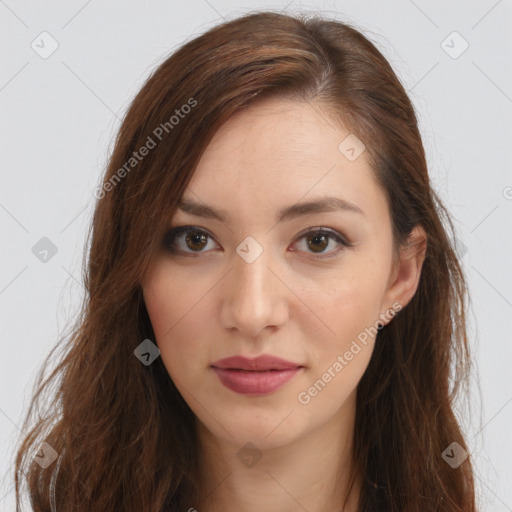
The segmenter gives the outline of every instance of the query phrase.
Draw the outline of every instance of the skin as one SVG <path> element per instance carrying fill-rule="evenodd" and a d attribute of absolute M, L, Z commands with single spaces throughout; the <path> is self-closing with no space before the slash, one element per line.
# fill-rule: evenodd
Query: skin
<path fill-rule="evenodd" d="M 404 308 L 416 291 L 424 258 L 425 234 L 421 227 L 415 228 L 411 241 L 422 250 L 401 249 L 394 259 L 391 221 L 385 195 L 373 176 L 364 152 L 352 162 L 337 147 L 350 132 L 332 121 L 319 105 L 271 99 L 236 114 L 218 130 L 202 157 L 184 197 L 227 211 L 229 223 L 177 211 L 168 226 L 190 225 L 207 231 L 206 243 L 186 241 L 186 234 L 174 239 L 179 251 L 172 253 L 163 247 L 153 260 L 143 282 L 143 294 L 163 362 L 183 397 L 197 417 L 201 455 L 203 502 L 190 506 L 207 511 L 290 511 L 304 508 L 310 512 L 339 510 L 346 490 L 351 467 L 349 457 L 353 439 L 357 385 L 367 368 L 376 338 L 372 334 L 356 355 L 305 405 L 297 399 L 345 353 L 363 330 L 375 325 L 396 302 Z M 257 396 L 240 395 L 224 387 L 209 365 L 231 355 L 253 356 L 271 354 L 305 366 L 287 385 L 269 394 Z M 327 195 L 342 198 L 357 205 L 365 215 L 347 211 L 316 213 L 276 223 L 278 209 Z M 344 248 L 331 236 L 309 247 L 314 235 L 301 236 L 308 227 L 331 228 L 346 238 L 353 246 Z M 250 264 L 235 251 L 248 235 L 255 239 L 264 252 Z M 250 441 L 262 457 L 250 468 L 236 455 Z M 344 511 L 355 511 L 361 482 L 359 474 Z"/>

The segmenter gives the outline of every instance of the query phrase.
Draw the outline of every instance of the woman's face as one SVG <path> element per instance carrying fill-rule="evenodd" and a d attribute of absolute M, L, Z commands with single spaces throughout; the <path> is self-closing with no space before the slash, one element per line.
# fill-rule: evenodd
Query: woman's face
<path fill-rule="evenodd" d="M 216 437 L 243 447 L 249 440 L 261 449 L 286 444 L 326 425 L 354 417 L 356 387 L 369 363 L 375 340 L 375 325 L 387 323 L 406 300 L 404 287 L 394 282 L 392 232 L 386 197 L 375 181 L 360 142 L 338 127 L 316 105 L 269 100 L 234 116 L 213 137 L 182 199 L 199 206 L 194 213 L 177 210 L 169 227 L 190 226 L 196 230 L 167 235 L 143 282 L 144 298 L 164 364 L 178 389 L 205 428 Z M 226 362 L 227 369 L 220 369 L 222 359 L 237 355 L 250 359 L 267 354 L 291 362 L 291 368 L 278 371 L 279 366 L 268 361 L 243 371 L 239 362 Z M 332 198 L 328 208 L 311 205 L 328 197 Z M 223 220 L 214 217 L 207 208 L 222 213 Z M 306 233 L 310 227 L 321 233 Z"/>

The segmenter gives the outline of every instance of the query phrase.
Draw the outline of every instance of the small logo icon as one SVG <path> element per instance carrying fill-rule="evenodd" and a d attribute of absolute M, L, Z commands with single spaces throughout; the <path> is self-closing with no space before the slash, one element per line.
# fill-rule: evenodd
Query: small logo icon
<path fill-rule="evenodd" d="M 96 187 L 93 191 L 93 195 L 95 199 L 101 199 L 106 195 L 103 186 L 99 186 L 101 187 Z"/>
<path fill-rule="evenodd" d="M 46 442 L 42 442 L 38 449 L 32 456 L 33 460 L 34 460 L 44 469 L 51 465 L 57 458 L 59 453 L 55 450 L 52 446 Z"/>
<path fill-rule="evenodd" d="M 452 241 L 452 243 L 460 259 L 461 257 L 461 260 L 468 251 L 467 247 L 459 238 L 455 237 L 454 237 Z"/>
<path fill-rule="evenodd" d="M 512 186 L 508 186 L 503 189 L 503 194 L 504 198 L 508 200 L 512 200 Z"/>
<path fill-rule="evenodd" d="M 59 45 L 57 41 L 47 32 L 43 30 L 31 43 L 31 48 L 43 59 L 47 59 L 58 49 Z"/>
<path fill-rule="evenodd" d="M 236 252 L 248 263 L 252 263 L 263 253 L 263 249 L 261 245 L 252 237 L 248 235 L 237 247 Z"/>
<path fill-rule="evenodd" d="M 349 161 L 355 161 L 365 150 L 365 146 L 363 142 L 354 134 L 350 134 L 339 144 L 338 149 Z"/>
<path fill-rule="evenodd" d="M 468 455 L 466 451 L 456 442 L 452 442 L 442 453 L 442 457 L 453 469 L 457 468 L 467 459 Z"/>
<path fill-rule="evenodd" d="M 441 48 L 453 59 L 457 59 L 466 51 L 469 46 L 469 44 L 458 31 L 452 31 L 441 43 Z"/>
<path fill-rule="evenodd" d="M 261 459 L 262 455 L 261 451 L 252 443 L 248 442 L 237 452 L 237 456 L 242 463 L 249 468 L 252 467 Z"/>
<path fill-rule="evenodd" d="M 134 354 L 145 366 L 149 366 L 156 358 L 160 356 L 160 350 L 150 339 L 146 339 L 140 343 L 136 349 L 134 350 Z"/>
<path fill-rule="evenodd" d="M 41 262 L 46 263 L 57 253 L 58 249 L 56 245 L 47 237 L 42 237 L 32 248 L 32 252 Z"/>

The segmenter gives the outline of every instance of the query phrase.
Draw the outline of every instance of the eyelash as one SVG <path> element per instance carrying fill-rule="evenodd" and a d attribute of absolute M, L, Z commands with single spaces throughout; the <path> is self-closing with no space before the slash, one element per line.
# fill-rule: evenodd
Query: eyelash
<path fill-rule="evenodd" d="M 203 251 L 190 252 L 177 249 L 174 243 L 176 237 L 184 233 L 192 233 L 201 235 L 205 235 L 210 239 L 215 240 L 213 236 L 206 231 L 195 226 L 187 225 L 182 226 L 177 226 L 172 228 L 165 234 L 162 242 L 165 249 L 173 254 L 180 253 L 192 257 L 200 257 Z M 330 228 L 320 227 L 313 227 L 302 233 L 297 239 L 297 241 L 312 235 L 321 235 L 329 237 L 334 240 L 342 246 L 339 250 L 332 251 L 328 253 L 311 253 L 314 259 L 323 259 L 332 257 L 336 255 L 346 247 L 353 246 L 345 240 L 338 232 Z"/>

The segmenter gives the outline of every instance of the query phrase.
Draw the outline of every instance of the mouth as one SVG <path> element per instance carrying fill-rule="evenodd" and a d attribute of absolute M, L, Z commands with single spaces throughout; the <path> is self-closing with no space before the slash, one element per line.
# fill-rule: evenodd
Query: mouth
<path fill-rule="evenodd" d="M 250 359 L 240 356 L 236 356 L 220 360 L 212 364 L 210 367 L 216 374 L 223 385 L 230 390 L 240 394 L 260 395 L 270 393 L 281 388 L 300 372 L 304 370 L 304 366 L 296 363 L 272 356 L 264 355 L 254 359 Z"/>

